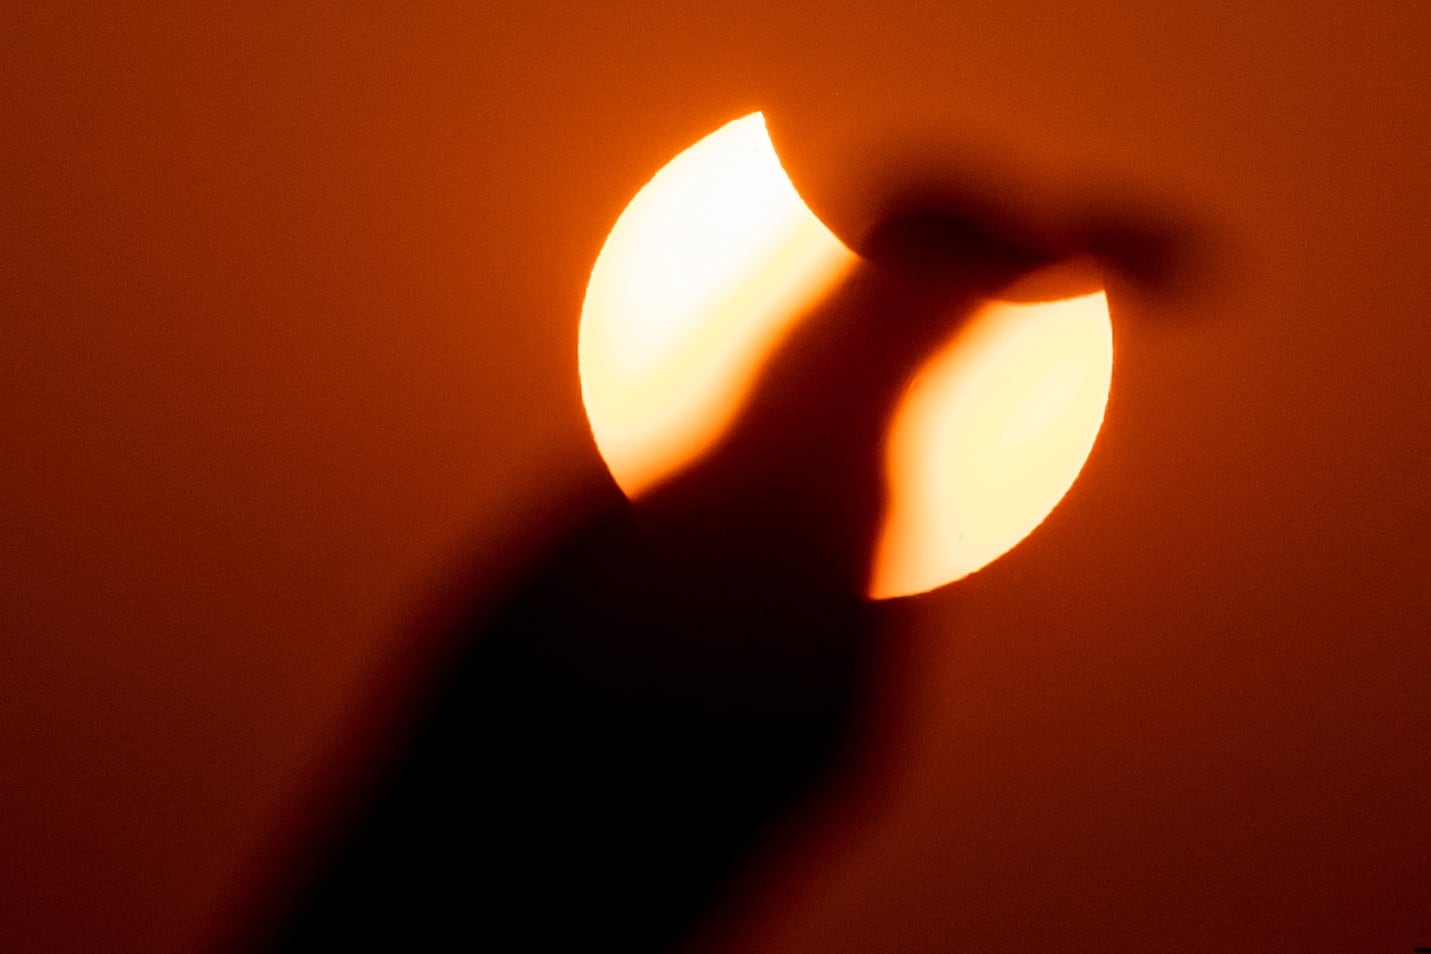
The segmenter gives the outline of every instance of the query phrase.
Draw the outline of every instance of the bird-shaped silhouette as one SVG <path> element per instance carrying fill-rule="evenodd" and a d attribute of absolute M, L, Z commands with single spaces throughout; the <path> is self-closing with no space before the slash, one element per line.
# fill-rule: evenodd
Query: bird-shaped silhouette
<path fill-rule="evenodd" d="M 771 356 L 735 424 L 710 454 L 631 504 L 610 484 L 597 511 L 491 611 L 465 623 L 455 642 L 462 648 L 415 716 L 397 760 L 354 831 L 284 922 L 275 946 L 284 950 L 355 949 L 642 952 L 667 949 L 688 936 L 776 823 L 828 778 L 859 718 L 876 641 L 876 607 L 865 595 L 884 492 L 880 442 L 903 385 L 971 309 L 1018 278 L 1053 260 L 1099 248 L 1094 238 L 1030 247 L 949 205 L 925 202 L 891 212 L 863 245 L 864 257 Z"/>

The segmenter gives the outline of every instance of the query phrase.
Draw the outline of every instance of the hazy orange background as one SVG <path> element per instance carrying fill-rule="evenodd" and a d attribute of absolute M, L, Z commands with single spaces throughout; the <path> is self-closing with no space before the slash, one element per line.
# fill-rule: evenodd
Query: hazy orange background
<path fill-rule="evenodd" d="M 1431 943 L 1431 507 L 1429 500 L 1431 217 L 1431 7 L 1422 1 L 1289 4 L 1166 2 L 788 5 L 443 3 L 418 11 L 376 5 L 23 9 L 0 22 L 0 501 L 0 949 L 180 952 L 221 934 L 385 665 L 403 652 L 403 623 L 454 554 L 488 545 L 595 464 L 576 385 L 576 321 L 590 264 L 625 201 L 667 158 L 729 118 L 763 108 L 790 175 L 832 225 L 858 224 L 869 157 L 917 140 L 987 159 L 1015 156 L 1035 175 L 1102 174 L 1205 214 L 1233 248 L 1217 291 L 1195 305 L 1116 295 L 1114 390 L 1099 444 L 1069 498 L 1025 544 L 989 569 L 911 609 L 892 664 L 882 784 L 809 862 L 771 876 L 768 909 L 732 947 L 756 951 L 1132 950 L 1197 945 L 1207 950 L 1394 951 Z"/>

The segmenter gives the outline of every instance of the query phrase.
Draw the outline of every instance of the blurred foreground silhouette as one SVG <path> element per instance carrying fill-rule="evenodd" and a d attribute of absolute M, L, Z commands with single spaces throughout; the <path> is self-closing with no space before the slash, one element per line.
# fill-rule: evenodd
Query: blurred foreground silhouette
<path fill-rule="evenodd" d="M 1132 225 L 1035 245 L 947 200 L 920 197 L 891 211 L 860 249 L 867 256 L 774 353 L 732 430 L 708 456 L 631 505 L 609 484 L 593 514 L 491 611 L 465 621 L 455 639 L 461 653 L 428 691 L 387 774 L 339 850 L 283 913 L 263 949 L 522 950 L 661 951 L 688 937 L 765 837 L 838 767 L 865 698 L 877 608 L 864 597 L 883 496 L 881 437 L 905 382 L 978 303 L 1034 269 L 1086 252 L 1143 279 L 1153 250 Z"/>

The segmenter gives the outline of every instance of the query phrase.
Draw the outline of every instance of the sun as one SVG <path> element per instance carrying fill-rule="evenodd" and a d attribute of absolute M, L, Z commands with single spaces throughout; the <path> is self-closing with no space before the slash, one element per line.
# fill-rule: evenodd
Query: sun
<path fill-rule="evenodd" d="M 674 158 L 635 196 L 613 227 L 598 257 L 587 288 L 579 334 L 579 364 L 583 398 L 599 450 L 621 488 L 632 496 L 701 455 L 730 423 L 761 362 L 811 303 L 853 263 L 855 256 L 810 213 L 786 177 L 758 112 L 730 123 Z"/>
<path fill-rule="evenodd" d="M 870 596 L 881 598 L 923 592 L 976 571 L 1014 547 L 1044 520 L 1072 485 L 1086 461 L 1102 423 L 1111 381 L 1112 339 L 1106 296 L 1101 292 L 1070 299 L 1032 304 L 990 301 L 914 378 L 896 413 L 887 439 L 890 492 L 885 522 L 877 546 Z"/>
<path fill-rule="evenodd" d="M 632 498 L 699 458 L 734 420 L 767 355 L 858 260 L 808 209 L 782 168 L 759 112 L 724 125 L 674 158 L 636 194 L 612 228 L 593 268 L 581 314 L 578 358 L 583 401 L 598 449 L 621 489 Z M 885 599 L 929 590 L 982 568 L 1020 542 L 1053 510 L 1083 468 L 1101 424 L 1111 381 L 1112 335 L 1105 295 L 1098 293 L 1040 304 L 988 301 L 914 377 L 891 422 L 887 440 L 888 511 L 875 549 L 869 596 Z"/>

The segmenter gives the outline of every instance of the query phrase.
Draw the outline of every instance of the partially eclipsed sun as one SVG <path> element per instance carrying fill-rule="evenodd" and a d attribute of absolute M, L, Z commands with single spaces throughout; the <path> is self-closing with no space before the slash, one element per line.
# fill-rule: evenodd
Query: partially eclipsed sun
<path fill-rule="evenodd" d="M 729 123 L 677 156 L 640 190 L 618 219 L 595 263 L 583 306 L 579 336 L 579 363 L 583 399 L 599 450 L 622 491 L 633 497 L 695 460 L 721 437 L 772 350 L 857 259 L 810 211 L 782 169 L 759 112 Z M 1101 424 L 1111 379 L 1112 345 L 1106 298 L 1100 293 L 1040 304 L 987 303 L 916 375 L 891 422 L 887 445 L 888 501 L 884 526 L 875 546 L 870 596 L 884 598 L 926 591 L 976 571 L 1021 542 L 1051 511 L 1079 475 Z"/>

